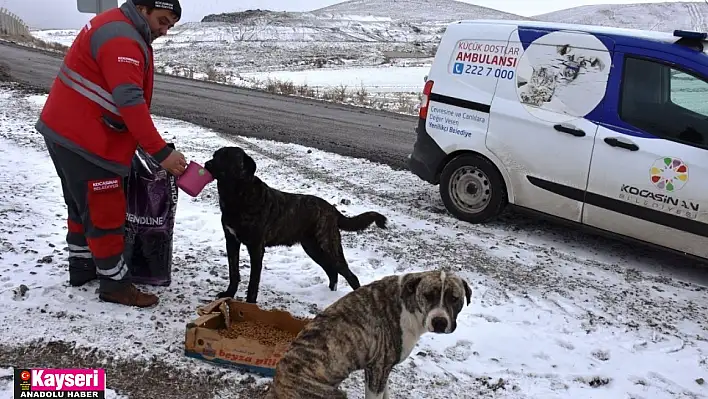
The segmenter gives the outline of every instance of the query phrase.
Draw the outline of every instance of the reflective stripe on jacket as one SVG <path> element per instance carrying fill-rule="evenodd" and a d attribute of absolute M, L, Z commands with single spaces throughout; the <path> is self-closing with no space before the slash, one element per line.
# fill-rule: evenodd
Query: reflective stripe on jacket
<path fill-rule="evenodd" d="M 130 0 L 120 7 L 101 13 L 84 26 L 77 36 L 65 57 L 57 77 L 54 81 L 36 127 L 39 132 L 49 139 L 81 155 L 98 166 L 124 176 L 128 174 L 137 145 L 141 146 L 159 162 L 163 161 L 172 151 L 154 126 L 149 110 L 152 96 L 154 75 L 151 31 L 146 21 Z"/>

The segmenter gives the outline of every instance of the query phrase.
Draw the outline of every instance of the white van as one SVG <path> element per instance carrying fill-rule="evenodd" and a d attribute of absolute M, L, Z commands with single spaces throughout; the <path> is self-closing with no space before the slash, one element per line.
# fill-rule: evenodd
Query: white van
<path fill-rule="evenodd" d="M 443 35 L 425 84 L 415 145 L 408 161 L 410 170 L 426 182 L 440 185 L 440 194 L 447 210 L 459 219 L 475 223 L 486 222 L 500 213 L 507 204 L 706 259 L 708 255 L 708 56 L 706 33 L 679 31 L 671 33 L 528 21 L 478 20 L 451 23 Z"/>

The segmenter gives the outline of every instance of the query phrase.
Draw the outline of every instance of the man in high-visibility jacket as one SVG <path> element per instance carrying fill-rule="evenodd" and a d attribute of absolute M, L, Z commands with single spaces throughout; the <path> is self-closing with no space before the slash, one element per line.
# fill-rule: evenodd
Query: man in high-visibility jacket
<path fill-rule="evenodd" d="M 154 68 L 151 42 L 166 33 L 181 18 L 181 8 L 178 0 L 127 0 L 122 6 L 102 13 L 93 18 L 82 28 L 65 57 L 36 126 L 43 136 L 61 182 L 64 198 L 68 208 L 69 283 L 73 286 L 79 286 L 94 279 L 99 278 L 99 298 L 105 301 L 140 307 L 152 306 L 158 302 L 157 296 L 139 291 L 132 283 L 129 270 L 123 259 L 126 204 L 124 185 L 137 145 L 141 146 L 169 172 L 177 176 L 184 172 L 187 164 L 183 155 L 169 147 L 154 126 L 149 110 L 152 97 Z"/>

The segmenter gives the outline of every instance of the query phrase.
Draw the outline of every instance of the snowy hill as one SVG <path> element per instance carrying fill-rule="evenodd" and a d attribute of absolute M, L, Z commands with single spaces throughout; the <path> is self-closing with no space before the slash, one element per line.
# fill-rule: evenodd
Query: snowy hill
<path fill-rule="evenodd" d="M 155 44 L 161 62 L 168 66 L 182 67 L 187 63 L 201 64 L 206 60 L 215 67 L 237 72 L 266 71 L 285 68 L 294 70 L 328 66 L 335 67 L 372 66 L 394 63 L 419 66 L 418 59 L 431 58 L 447 24 L 455 20 L 473 18 L 519 19 L 523 17 L 452 0 L 354 0 L 308 12 L 277 12 L 266 10 L 251 10 L 240 12 L 206 15 L 201 22 L 178 25 L 165 39 L 159 39 Z M 196 70 L 205 70 L 203 65 Z"/>
<path fill-rule="evenodd" d="M 422 21 L 451 21 L 463 19 L 527 19 L 520 16 L 484 7 L 452 0 L 351 0 L 312 11 L 313 14 L 324 16 L 351 15 L 379 17 L 389 17 L 395 20 Z"/>
<path fill-rule="evenodd" d="M 671 32 L 675 29 L 683 29 L 704 31 L 708 29 L 706 22 L 708 18 L 708 4 L 702 2 L 678 2 L 627 4 L 595 5 L 577 7 L 535 16 L 531 19 L 543 21 L 587 24 L 628 28 L 632 28 Z"/>
<path fill-rule="evenodd" d="M 168 36 L 155 41 L 156 56 L 163 64 L 176 66 L 197 65 L 197 70 L 203 70 L 207 64 L 237 72 L 265 71 L 282 68 L 294 70 L 330 66 L 367 66 L 388 64 L 392 58 L 417 59 L 431 57 L 444 29 L 446 24 L 433 22 L 422 24 L 405 21 L 394 21 L 378 18 L 366 18 L 361 20 L 354 17 L 324 18 L 307 13 L 276 13 L 267 12 L 245 17 L 241 13 L 209 17 L 209 19 L 232 20 L 239 17 L 241 22 L 204 22 L 179 25 L 169 32 Z"/>
<path fill-rule="evenodd" d="M 198 23 L 179 24 L 166 38 L 156 40 L 155 45 L 161 63 L 166 66 L 182 68 L 187 64 L 197 64 L 197 72 L 206 69 L 205 62 L 217 68 L 237 72 L 266 71 L 285 68 L 293 70 L 312 68 L 388 65 L 392 63 L 419 66 L 419 60 L 431 57 L 447 24 L 455 19 L 478 18 L 523 18 L 515 15 L 452 0 L 356 0 L 308 12 L 277 12 L 266 10 L 251 10 L 240 12 L 207 15 Z"/>
<path fill-rule="evenodd" d="M 406 21 L 397 21 L 384 17 L 361 17 L 350 15 L 324 17 L 311 13 L 278 12 L 257 10 L 205 16 L 201 23 L 188 23 L 175 27 L 169 34 L 172 40 L 181 41 L 181 36 L 188 31 L 198 32 L 199 36 L 207 32 L 203 29 L 209 30 L 209 39 L 232 41 L 304 42 L 375 42 L 379 41 L 405 43 L 430 40 L 445 25 L 441 22 L 430 21 L 423 26 Z"/>

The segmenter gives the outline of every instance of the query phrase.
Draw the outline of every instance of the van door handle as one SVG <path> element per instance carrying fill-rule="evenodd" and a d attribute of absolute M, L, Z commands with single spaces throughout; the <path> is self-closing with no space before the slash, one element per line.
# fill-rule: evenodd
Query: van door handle
<path fill-rule="evenodd" d="M 637 151 L 640 149 L 639 148 L 636 144 L 632 143 L 627 143 L 619 140 L 616 138 L 608 137 L 604 139 L 604 142 L 609 145 L 615 147 L 623 148 L 632 151 Z"/>
<path fill-rule="evenodd" d="M 570 127 L 564 126 L 560 124 L 556 124 L 555 126 L 554 124 L 554 129 L 560 132 L 570 134 L 577 137 L 581 137 L 585 136 L 585 132 L 582 130 Z"/>

